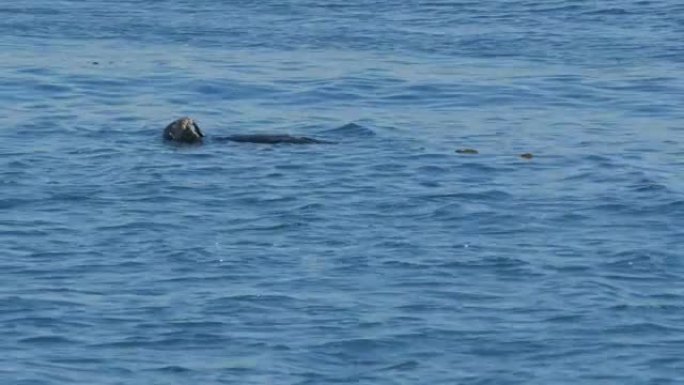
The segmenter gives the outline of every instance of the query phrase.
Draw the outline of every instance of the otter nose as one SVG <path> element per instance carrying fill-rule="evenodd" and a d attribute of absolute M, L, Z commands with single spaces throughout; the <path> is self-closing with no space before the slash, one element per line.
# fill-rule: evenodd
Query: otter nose
<path fill-rule="evenodd" d="M 204 135 L 200 128 L 199 127 L 194 121 L 192 124 L 192 125 L 194 133 L 199 137 L 204 137 Z"/>

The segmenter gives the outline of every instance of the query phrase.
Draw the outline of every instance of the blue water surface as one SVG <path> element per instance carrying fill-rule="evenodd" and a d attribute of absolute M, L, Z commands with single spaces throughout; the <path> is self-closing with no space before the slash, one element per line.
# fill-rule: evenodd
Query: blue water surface
<path fill-rule="evenodd" d="M 274 1 L 68 0 L 3 1 L 0 7 L 0 346 L 0 384 L 78 384 L 678 384 L 684 377 L 684 268 L 681 252 L 684 236 L 684 44 L 684 4 L 674 0 L 427 1 L 295 0 Z M 211 136 L 262 132 L 311 136 L 338 142 L 332 145 L 267 145 L 211 142 Z M 161 142 L 161 129 L 172 120 L 186 114 L 196 119 L 210 139 L 204 146 L 173 146 Z M 464 148 L 478 149 L 478 155 L 455 153 Z"/>

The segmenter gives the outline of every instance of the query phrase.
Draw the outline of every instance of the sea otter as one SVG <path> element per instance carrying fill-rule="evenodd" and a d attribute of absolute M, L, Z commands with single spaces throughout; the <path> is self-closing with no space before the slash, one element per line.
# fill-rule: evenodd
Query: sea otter
<path fill-rule="evenodd" d="M 164 129 L 163 138 L 166 140 L 183 143 L 202 143 L 205 136 L 195 121 L 188 117 L 183 117 L 172 122 Z M 331 142 L 324 141 L 306 137 L 298 137 L 287 135 L 253 134 L 247 135 L 235 135 L 213 138 L 213 140 L 220 141 L 247 142 L 253 143 L 272 144 L 284 143 L 297 144 L 331 143 Z"/>

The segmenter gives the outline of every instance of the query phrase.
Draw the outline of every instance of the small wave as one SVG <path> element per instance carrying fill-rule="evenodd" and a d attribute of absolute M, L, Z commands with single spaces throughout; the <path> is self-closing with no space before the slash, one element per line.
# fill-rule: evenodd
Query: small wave
<path fill-rule="evenodd" d="M 216 301 L 236 301 L 253 302 L 264 303 L 279 304 L 283 304 L 287 302 L 295 301 L 295 298 L 288 296 L 284 295 L 254 294 L 245 294 L 241 295 L 237 295 L 226 297 L 221 298 Z"/>
<path fill-rule="evenodd" d="M 228 326 L 224 322 L 210 321 L 179 321 L 177 322 L 173 322 L 169 324 L 171 326 L 184 329 L 192 329 L 205 330 L 208 328 L 220 328 Z"/>
<path fill-rule="evenodd" d="M 372 338 L 357 338 L 355 339 L 349 339 L 326 342 L 319 346 L 329 349 L 347 351 L 366 351 L 379 349 L 396 345 L 392 342 L 384 339 Z"/>
<path fill-rule="evenodd" d="M 666 253 L 653 250 L 643 249 L 636 249 L 638 250 L 620 251 L 609 256 L 610 261 L 603 263 L 603 267 L 611 271 L 638 272 L 636 271 L 650 272 L 664 261 L 673 256 Z"/>
<path fill-rule="evenodd" d="M 461 193 L 433 194 L 422 195 L 418 198 L 430 200 L 440 200 L 451 199 L 461 201 L 498 201 L 511 199 L 513 196 L 505 191 L 497 190 L 489 190 L 487 191 L 471 193 L 465 192 Z"/>
<path fill-rule="evenodd" d="M 628 187 L 635 192 L 649 192 L 647 193 L 656 192 L 665 192 L 669 190 L 665 185 L 653 182 L 642 182 Z"/>
<path fill-rule="evenodd" d="M 39 200 L 35 199 L 28 199 L 15 198 L 11 199 L 0 199 L 0 209 L 12 209 L 20 207 L 31 206 L 35 206 Z"/>
<path fill-rule="evenodd" d="M 154 371 L 170 373 L 183 373 L 190 372 L 193 370 L 191 369 L 186 367 L 175 365 L 171 365 L 169 366 L 165 366 L 157 368 L 149 369 L 147 370 Z"/>
<path fill-rule="evenodd" d="M 444 174 L 450 171 L 449 168 L 441 166 L 433 165 L 426 165 L 424 166 L 419 166 L 416 171 L 420 174 L 423 175 L 433 175 Z"/>
<path fill-rule="evenodd" d="M 663 323 L 649 322 L 634 322 L 615 326 L 610 328 L 606 328 L 602 331 L 609 335 L 619 335 L 640 336 L 652 334 L 657 334 L 664 337 L 669 333 L 673 335 L 679 335 L 684 332 L 684 328 L 679 326 L 667 325 Z"/>
<path fill-rule="evenodd" d="M 409 360 L 380 369 L 382 371 L 410 371 L 415 369 L 418 368 L 419 364 L 417 361 L 413 360 Z"/>
<path fill-rule="evenodd" d="M 348 137 L 368 137 L 377 135 L 373 130 L 359 124 L 352 122 L 339 127 L 322 131 L 322 133 L 338 135 Z"/>
<path fill-rule="evenodd" d="M 219 313 L 226 311 L 242 311 L 246 312 L 261 311 L 268 309 L 279 309 L 285 307 L 291 307 L 299 305 L 299 301 L 292 297 L 285 295 L 269 295 L 247 294 L 217 298 L 208 302 L 208 307 Z"/>
<path fill-rule="evenodd" d="M 584 12 L 580 13 L 583 15 L 628 15 L 633 13 L 621 8 L 604 8 L 606 9 L 602 9 Z"/>
<path fill-rule="evenodd" d="M 43 346 L 46 345 L 67 345 L 76 344 L 79 342 L 72 339 L 67 338 L 59 336 L 39 336 L 37 337 L 31 337 L 20 339 L 19 342 L 24 343 Z"/>
<path fill-rule="evenodd" d="M 471 171 L 479 173 L 483 175 L 489 175 L 501 171 L 502 169 L 492 166 L 487 165 L 480 163 L 470 162 L 460 164 L 460 167 L 464 168 L 466 172 L 467 171 Z"/>

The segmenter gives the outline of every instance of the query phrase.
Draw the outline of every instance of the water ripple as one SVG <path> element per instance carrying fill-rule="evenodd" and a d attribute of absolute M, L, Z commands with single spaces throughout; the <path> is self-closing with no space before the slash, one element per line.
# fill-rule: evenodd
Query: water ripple
<path fill-rule="evenodd" d="M 683 215 L 681 77 L 681 5 L 672 1 L 583 2 L 568 0 L 504 2 L 435 0 L 418 2 L 302 1 L 288 2 L 61 1 L 0 5 L 2 45 L 0 176 L 0 334 L 3 338 L 0 382 L 21 384 L 280 383 L 454 384 L 673 383 L 684 376 L 680 357 L 684 266 L 680 261 Z M 336 142 L 325 146 L 268 146 L 220 141 L 229 134 L 271 133 L 310 136 Z M 184 114 L 196 118 L 208 137 L 204 146 L 163 144 L 160 129 Z M 456 153 L 470 147 L 478 154 Z"/>

